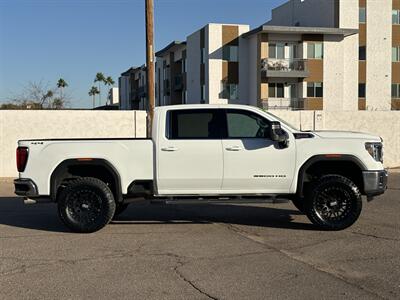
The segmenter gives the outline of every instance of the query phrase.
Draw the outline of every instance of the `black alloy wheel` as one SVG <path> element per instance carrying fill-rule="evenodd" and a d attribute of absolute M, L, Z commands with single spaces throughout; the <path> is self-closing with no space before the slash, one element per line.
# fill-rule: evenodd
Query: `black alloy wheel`
<path fill-rule="evenodd" d="M 352 225 L 358 218 L 361 212 L 362 204 L 361 195 L 357 186 L 349 179 L 340 175 L 326 175 L 319 179 L 312 190 L 310 196 L 306 198 L 305 207 L 305 212 L 310 220 L 315 224 L 324 229 L 331 230 L 342 230 Z"/>
<path fill-rule="evenodd" d="M 98 231 L 110 222 L 115 213 L 115 203 L 113 195 L 111 191 L 107 185 L 99 179 L 87 177 L 83 177 L 70 182 L 61 192 L 57 199 L 59 215 L 64 224 L 74 232 L 88 233 Z"/>

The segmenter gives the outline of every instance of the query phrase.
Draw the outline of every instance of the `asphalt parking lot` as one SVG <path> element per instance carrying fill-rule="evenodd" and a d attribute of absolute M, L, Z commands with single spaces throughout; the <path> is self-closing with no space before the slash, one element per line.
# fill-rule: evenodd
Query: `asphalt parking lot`
<path fill-rule="evenodd" d="M 59 220 L 54 204 L 25 206 L 21 199 L 13 196 L 11 183 L 0 182 L 0 299 L 215 299 L 256 299 L 287 298 L 322 299 L 353 298 L 374 299 L 379 298 L 400 299 L 400 173 L 389 176 L 389 188 L 386 194 L 370 203 L 365 202 L 361 218 L 354 226 L 342 232 L 324 232 L 317 229 L 289 203 L 257 205 L 190 205 L 170 206 L 143 204 L 132 205 L 118 219 L 101 231 L 93 234 L 76 234 L 68 232 Z"/>

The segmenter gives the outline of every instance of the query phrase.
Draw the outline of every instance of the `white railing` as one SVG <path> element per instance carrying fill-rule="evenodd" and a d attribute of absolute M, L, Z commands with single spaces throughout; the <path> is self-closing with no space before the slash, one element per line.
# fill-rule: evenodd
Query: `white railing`
<path fill-rule="evenodd" d="M 282 59 L 266 58 L 261 60 L 261 67 L 262 71 L 277 71 L 281 72 L 302 71 L 306 71 L 308 70 L 307 65 L 307 60 L 303 59 Z"/>
<path fill-rule="evenodd" d="M 304 105 L 305 99 L 303 98 L 266 98 L 268 99 L 263 99 L 263 104 L 264 108 L 269 109 L 292 110 L 302 110 L 304 109 Z"/>

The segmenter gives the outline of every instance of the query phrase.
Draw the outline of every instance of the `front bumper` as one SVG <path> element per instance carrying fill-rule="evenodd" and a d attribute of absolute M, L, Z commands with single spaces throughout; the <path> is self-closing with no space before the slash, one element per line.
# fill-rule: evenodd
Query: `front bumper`
<path fill-rule="evenodd" d="M 15 194 L 19 196 L 32 197 L 38 196 L 38 190 L 36 184 L 30 179 L 16 179 L 14 180 Z"/>
<path fill-rule="evenodd" d="M 387 188 L 388 172 L 385 170 L 380 170 L 378 171 L 363 171 L 363 176 L 364 190 L 365 194 L 369 197 L 371 197 L 383 194 Z"/>

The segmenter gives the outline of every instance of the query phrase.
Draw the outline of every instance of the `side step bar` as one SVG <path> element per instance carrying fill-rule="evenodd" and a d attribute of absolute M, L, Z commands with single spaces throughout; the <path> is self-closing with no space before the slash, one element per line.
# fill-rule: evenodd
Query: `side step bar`
<path fill-rule="evenodd" d="M 149 202 L 152 204 L 172 204 L 170 205 L 177 204 L 252 204 L 273 203 L 275 204 L 280 203 L 287 203 L 291 200 L 282 198 L 272 197 L 246 197 L 224 198 L 204 198 L 198 197 L 200 198 L 190 198 L 192 199 L 184 198 L 165 198 L 153 199 Z"/>
<path fill-rule="evenodd" d="M 31 198 L 25 197 L 24 196 L 23 201 L 25 205 L 42 204 L 55 203 L 50 199 L 52 198 L 37 198 L 33 199 Z"/>

